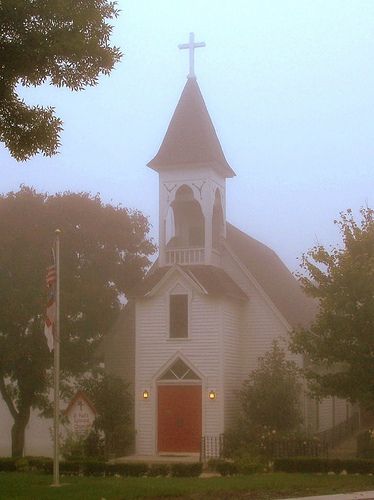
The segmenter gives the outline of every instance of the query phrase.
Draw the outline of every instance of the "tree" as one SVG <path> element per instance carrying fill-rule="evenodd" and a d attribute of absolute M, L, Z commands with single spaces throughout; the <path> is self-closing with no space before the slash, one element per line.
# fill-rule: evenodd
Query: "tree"
<path fill-rule="evenodd" d="M 298 369 L 295 363 L 286 359 L 286 354 L 275 340 L 271 349 L 259 361 L 258 367 L 250 373 L 249 377 L 244 383 L 240 394 L 241 400 L 243 417 L 249 426 L 256 427 L 266 427 L 277 432 L 290 432 L 296 429 L 302 420 L 300 405 L 300 398 L 301 384 L 298 375 Z"/>
<path fill-rule="evenodd" d="M 123 456 L 133 440 L 134 434 L 133 427 L 132 414 L 133 402 L 126 383 L 121 378 L 110 375 L 104 375 L 99 373 L 95 376 L 84 379 L 80 384 L 79 388 L 86 392 L 94 404 L 98 414 L 94 423 L 95 430 L 104 433 L 105 439 L 105 450 L 107 456 L 114 455 L 119 456 Z"/>
<path fill-rule="evenodd" d="M 98 196 L 94 197 L 85 193 L 66 193 L 49 196 L 24 187 L 18 192 L 0 196 L 0 392 L 14 420 L 12 431 L 12 455 L 21 455 L 24 443 L 24 430 L 29 418 L 31 408 L 44 408 L 47 403 L 48 371 L 52 364 L 52 356 L 48 351 L 43 333 L 46 297 L 45 272 L 51 261 L 50 253 L 55 229 L 59 227 L 62 231 L 61 246 L 61 360 L 62 376 L 68 377 L 87 371 L 90 367 L 92 354 L 98 343 L 113 322 L 121 307 L 122 298 L 142 277 L 149 264 L 149 256 L 154 253 L 155 247 L 148 237 L 149 221 L 139 212 L 103 204 Z"/>
<path fill-rule="evenodd" d="M 18 161 L 25 160 L 39 152 L 47 156 L 55 154 L 59 145 L 59 135 L 62 128 L 62 121 L 56 117 L 52 107 L 28 106 L 18 95 L 17 85 L 30 86 L 38 86 L 46 82 L 59 87 L 64 86 L 72 90 L 81 90 L 87 86 L 96 85 L 100 74 L 108 75 L 121 56 L 119 49 L 108 44 L 112 29 L 108 21 L 118 15 L 115 2 L 107 0 L 3 0 L 0 5 L 0 139 Z"/>
<path fill-rule="evenodd" d="M 339 227 L 344 246 L 332 248 L 329 252 L 323 245 L 317 245 L 304 255 L 301 264 L 302 272 L 299 277 L 304 290 L 311 296 L 318 299 L 320 306 L 319 313 L 310 328 L 296 330 L 293 334 L 291 347 L 294 352 L 303 353 L 309 363 L 306 374 L 313 392 L 320 396 L 333 395 L 362 403 L 367 408 L 374 408 L 374 243 L 374 211 L 369 208 L 362 208 L 360 222 L 356 222 L 351 210 L 340 213 L 340 219 L 335 222 Z"/>
<path fill-rule="evenodd" d="M 302 421 L 302 416 L 300 403 L 301 385 L 298 366 L 293 362 L 286 359 L 286 354 L 275 340 L 271 348 L 259 361 L 258 367 L 250 373 L 243 385 L 239 395 L 241 405 L 241 409 L 235 428 L 228 432 L 225 447 L 228 455 L 239 452 L 254 452 L 263 453 L 267 441 L 297 430 Z"/>

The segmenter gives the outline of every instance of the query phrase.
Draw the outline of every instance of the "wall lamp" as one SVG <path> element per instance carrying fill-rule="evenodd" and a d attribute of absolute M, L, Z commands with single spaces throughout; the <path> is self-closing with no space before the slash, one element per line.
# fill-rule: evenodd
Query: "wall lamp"
<path fill-rule="evenodd" d="M 208 394 L 209 399 L 211 400 L 215 400 L 217 396 L 216 393 L 216 391 L 211 389 Z"/>
<path fill-rule="evenodd" d="M 148 400 L 150 396 L 150 394 L 148 390 L 146 389 L 144 389 L 142 395 L 144 400 Z"/>

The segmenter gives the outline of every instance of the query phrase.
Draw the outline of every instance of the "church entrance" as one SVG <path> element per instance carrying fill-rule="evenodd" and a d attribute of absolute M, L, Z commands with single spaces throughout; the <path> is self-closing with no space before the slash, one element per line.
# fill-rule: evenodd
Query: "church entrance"
<path fill-rule="evenodd" d="M 165 373 L 161 377 L 158 382 L 158 452 L 163 453 L 190 453 L 199 452 L 200 448 L 202 429 L 202 393 L 201 382 L 199 378 L 181 359 L 177 359 Z"/>

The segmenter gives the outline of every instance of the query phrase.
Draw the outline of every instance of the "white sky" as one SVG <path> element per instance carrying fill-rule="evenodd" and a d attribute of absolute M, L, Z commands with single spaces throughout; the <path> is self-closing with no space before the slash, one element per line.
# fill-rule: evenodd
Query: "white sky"
<path fill-rule="evenodd" d="M 196 41 L 206 41 L 206 47 L 196 51 L 196 72 L 198 81 L 227 159 L 238 176 L 227 183 L 227 219 L 242 230 L 272 247 L 292 270 L 296 269 L 298 256 L 316 243 L 333 244 L 338 240 L 333 221 L 341 210 L 352 208 L 355 212 L 365 203 L 373 207 L 374 175 L 373 164 L 374 140 L 374 0 L 188 0 L 120 0 L 121 15 L 116 21 L 112 41 L 122 49 L 125 55 L 110 76 L 101 78 L 99 86 L 77 93 L 46 86 L 22 92 L 27 102 L 53 106 L 64 122 L 60 154 L 52 158 L 37 157 L 25 163 L 16 163 L 0 145 L 0 193 L 16 190 L 22 183 L 50 193 L 65 190 L 99 192 L 105 201 L 139 209 L 149 216 L 153 226 L 152 234 L 157 240 L 158 188 L 157 174 L 144 166 L 158 150 L 186 80 L 188 69 L 188 52 L 178 50 L 177 45 L 188 41 L 188 33 L 194 30 Z"/>

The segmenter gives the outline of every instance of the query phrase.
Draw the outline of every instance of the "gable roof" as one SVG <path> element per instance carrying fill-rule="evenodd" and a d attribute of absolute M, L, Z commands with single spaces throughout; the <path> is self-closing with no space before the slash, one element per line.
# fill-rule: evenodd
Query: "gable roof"
<path fill-rule="evenodd" d="M 195 78 L 188 78 L 170 123 L 163 141 L 157 154 L 147 165 L 157 171 L 183 165 L 211 164 L 225 177 L 234 177 L 235 173 L 227 162 L 197 82 Z"/>
<path fill-rule="evenodd" d="M 217 296 L 224 295 L 235 299 L 244 300 L 248 298 L 241 288 L 231 279 L 223 269 L 214 266 L 202 265 L 194 265 L 190 266 L 175 266 L 180 272 L 184 273 L 200 287 L 205 290 L 208 295 L 213 295 Z M 156 269 L 145 277 L 139 285 L 132 291 L 131 296 L 136 297 L 145 296 L 150 293 L 165 276 L 170 271 L 171 267 L 163 267 Z"/>
<path fill-rule="evenodd" d="M 303 326 L 307 326 L 315 317 L 318 307 L 317 301 L 309 297 L 304 293 L 299 284 L 289 270 L 274 251 L 262 243 L 249 236 L 232 225 L 227 223 L 227 229 L 226 242 L 229 248 L 232 252 L 249 271 L 263 289 L 273 303 L 292 327 Z"/>

